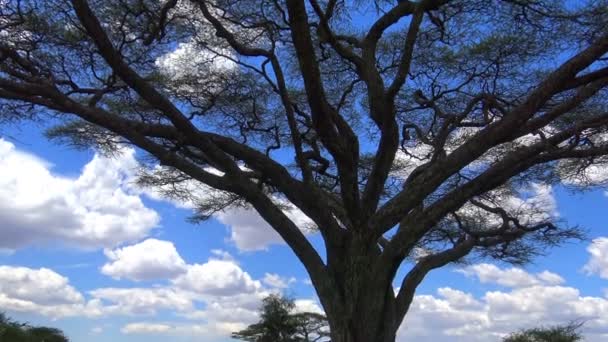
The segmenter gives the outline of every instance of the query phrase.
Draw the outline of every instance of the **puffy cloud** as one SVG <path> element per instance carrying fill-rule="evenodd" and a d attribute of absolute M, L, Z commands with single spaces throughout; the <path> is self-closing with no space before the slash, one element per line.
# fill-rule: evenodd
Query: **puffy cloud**
<path fill-rule="evenodd" d="M 118 315 L 140 316 L 153 315 L 164 311 L 176 313 L 186 318 L 201 319 L 212 322 L 252 323 L 257 317 L 257 311 L 262 299 L 270 293 L 262 287 L 260 281 L 253 280 L 249 274 L 241 269 L 229 255 L 222 254 L 226 259 L 211 259 L 205 264 L 183 265 L 188 271 L 177 277 L 169 285 L 154 287 L 99 288 L 87 292 L 87 298 L 71 286 L 68 279 L 49 269 L 33 269 L 22 267 L 0 266 L 0 308 L 10 311 L 36 313 L 55 318 L 80 316 L 95 317 Z M 130 263 L 121 264 L 132 256 L 136 259 L 137 254 L 131 254 L 128 246 L 122 251 L 113 270 L 132 270 L 139 280 L 149 274 L 153 262 L 134 260 Z M 202 311 L 196 309 L 197 303 L 203 303 L 206 309 Z"/>
<path fill-rule="evenodd" d="M 497 189 L 486 194 L 492 201 L 482 201 L 487 205 L 493 207 L 498 206 L 505 210 L 509 215 L 518 219 L 519 223 L 526 225 L 532 225 L 553 220 L 559 217 L 557 210 L 557 206 L 551 185 L 536 183 L 531 183 L 526 191 L 512 191 L 512 189 L 506 188 Z M 482 227 L 489 230 L 495 229 L 502 225 L 503 221 L 499 214 L 489 212 L 470 203 L 467 203 L 458 211 L 462 219 L 475 227 Z"/>
<path fill-rule="evenodd" d="M 140 243 L 113 250 L 105 250 L 104 252 L 110 261 L 101 268 L 101 272 L 116 279 L 120 279 L 124 278 L 136 281 L 163 279 L 171 279 L 186 271 L 186 262 L 181 258 L 172 242 L 159 240 L 150 238 Z"/>
<path fill-rule="evenodd" d="M 277 274 L 265 273 L 265 275 L 262 281 L 264 284 L 272 288 L 282 289 L 287 288 L 291 285 L 289 284 L 295 283 L 296 279 L 294 277 L 288 278 L 283 277 Z"/>
<path fill-rule="evenodd" d="M 111 247 L 127 241 L 135 241 L 147 235 L 159 223 L 159 217 L 156 212 L 146 207 L 138 196 L 130 191 L 129 179 L 132 168 L 137 165 L 134 156 L 134 150 L 127 151 L 118 158 L 108 158 L 97 155 L 86 165 L 78 177 L 72 178 L 53 174 L 51 165 L 31 154 L 19 150 L 11 143 L 0 139 L 0 231 L 0 249 L 12 250 L 36 243 L 55 241 L 86 248 Z"/>
<path fill-rule="evenodd" d="M 198 310 L 182 314 L 183 317 L 193 320 L 202 320 L 216 323 L 223 322 L 247 324 L 255 322 L 259 316 L 258 310 L 261 304 L 262 299 L 270 293 L 263 290 L 252 294 L 237 295 L 226 297 L 218 297 L 208 298 L 205 302 L 205 310 Z"/>
<path fill-rule="evenodd" d="M 267 249 L 269 245 L 276 244 L 284 244 L 283 240 L 279 235 L 253 208 L 245 207 L 237 207 L 233 208 L 228 208 L 215 216 L 221 223 L 229 227 L 231 235 L 230 239 L 240 251 L 250 251 L 263 250 Z M 306 233 L 310 232 L 313 225 L 312 221 L 303 213 L 298 209 L 293 207 L 284 210 L 285 214 L 302 230 Z"/>
<path fill-rule="evenodd" d="M 166 201 L 178 207 L 194 210 L 209 203 L 215 203 L 214 210 L 210 215 L 221 223 L 228 227 L 230 231 L 230 239 L 240 251 L 250 251 L 265 250 L 271 245 L 284 243 L 279 234 L 250 206 L 236 205 L 229 205 L 234 202 L 232 197 L 228 196 L 224 193 L 192 179 L 169 185 L 154 185 L 169 174 L 174 177 L 182 176 L 178 174 L 173 174 L 165 168 L 157 166 L 150 169 L 143 170 L 150 185 L 138 189 L 150 198 L 159 201 Z M 273 198 L 274 202 L 282 208 L 284 213 L 306 234 L 314 231 L 314 222 L 292 204 L 283 199 Z M 216 174 L 222 174 L 218 170 L 210 168 L 206 171 Z"/>
<path fill-rule="evenodd" d="M 231 208 L 218 213 L 216 216 L 217 220 L 230 228 L 230 239 L 240 251 L 246 251 L 265 250 L 269 245 L 282 243 L 282 239 L 277 232 L 273 230 L 269 224 L 254 210 L 250 208 Z"/>
<path fill-rule="evenodd" d="M 203 296 L 228 296 L 247 293 L 253 293 L 260 289 L 261 285 L 259 281 L 254 281 L 249 274 L 243 271 L 234 261 L 226 260 L 211 259 L 206 263 L 189 265 L 186 272 L 172 281 L 174 285 L 183 290 L 190 291 Z"/>
<path fill-rule="evenodd" d="M 147 316 L 166 311 L 194 321 L 156 322 L 135 322 L 124 326 L 121 331 L 126 334 L 149 334 L 173 336 L 190 336 L 209 341 L 222 341 L 233 331 L 238 330 L 257 320 L 260 300 L 270 293 L 231 260 L 210 260 L 196 269 L 196 276 L 186 279 L 195 283 L 175 284 L 171 287 L 143 288 L 103 288 L 90 291 L 87 299 L 69 284 L 68 279 L 50 270 L 5 266 L 0 266 L 0 307 L 5 310 L 38 313 L 52 317 L 78 316 L 93 317 L 114 315 Z M 485 264 L 468 266 L 460 273 L 474 277 L 483 283 L 494 283 L 507 286 L 507 290 L 493 290 L 477 295 L 448 287 L 439 288 L 435 294 L 416 295 L 399 335 L 399 341 L 413 340 L 446 342 L 483 341 L 499 341 L 501 336 L 513 331 L 541 323 L 546 325 L 557 324 L 576 319 L 586 321 L 584 328 L 587 341 L 594 342 L 604 341 L 608 330 L 608 298 L 583 296 L 577 288 L 561 285 L 563 279 L 552 272 L 531 273 L 515 268 L 504 269 Z M 323 312 L 315 299 L 296 299 L 297 311 Z M 193 288 L 199 279 L 203 287 Z M 199 302 L 204 304 L 204 309 L 196 309 Z M 209 284 L 214 277 L 218 286 Z"/>
<path fill-rule="evenodd" d="M 608 279 L 608 237 L 601 237 L 593 240 L 591 244 L 587 248 L 587 250 L 590 254 L 590 258 L 586 265 L 584 266 L 583 270 L 590 274 L 595 274 L 600 276 L 601 278 Z"/>
<path fill-rule="evenodd" d="M 120 330 L 125 334 L 154 334 L 163 333 L 167 332 L 172 329 L 172 326 L 166 324 L 152 323 L 139 322 L 137 323 L 130 323 L 125 326 Z"/>
<path fill-rule="evenodd" d="M 81 303 L 84 297 L 75 289 L 70 285 L 68 279 L 53 271 L 47 268 L 33 269 L 22 267 L 0 266 L 0 294 L 6 299 L 29 301 L 43 305 L 50 305 Z"/>
<path fill-rule="evenodd" d="M 399 330 L 398 341 L 416 340 L 421 341 L 454 341 L 467 333 L 471 333 L 469 337 L 472 341 L 480 332 L 484 332 L 485 341 L 492 341 L 497 339 L 488 338 L 488 334 L 483 329 L 489 329 L 489 319 L 484 311 L 483 304 L 479 303 L 472 295 L 449 288 L 439 288 L 438 296 L 428 295 L 416 295 L 404 322 Z"/>
<path fill-rule="evenodd" d="M 235 71 L 237 66 L 234 62 L 227 58 L 223 57 L 204 48 L 202 44 L 198 44 L 194 41 L 190 41 L 183 43 L 179 43 L 176 49 L 160 57 L 156 62 L 156 64 L 162 73 L 170 77 L 174 80 L 178 80 L 188 78 L 195 77 L 203 72 L 213 71 L 223 73 L 229 73 Z M 230 52 L 220 48 L 220 52 L 230 57 Z"/>
<path fill-rule="evenodd" d="M 324 311 L 317 302 L 313 299 L 297 299 L 295 300 L 294 301 L 295 307 L 294 311 L 297 312 L 311 312 L 315 313 L 324 314 Z"/>
<path fill-rule="evenodd" d="M 165 323 L 139 322 L 128 324 L 121 328 L 121 333 L 129 335 L 141 334 L 146 335 L 153 335 L 184 336 L 188 336 L 207 341 L 224 341 L 231 332 L 243 329 L 246 326 L 242 324 L 228 323 L 206 324 L 184 324 L 183 322 Z"/>
<path fill-rule="evenodd" d="M 608 334 L 608 298 L 582 296 L 579 290 L 572 287 L 541 284 L 519 288 L 514 288 L 507 291 L 490 291 L 477 298 L 469 293 L 450 288 L 439 288 L 436 295 L 419 295 L 415 297 L 404 323 L 400 328 L 398 341 L 416 340 L 421 341 L 457 342 L 474 341 L 498 341 L 506 334 L 524 328 L 541 325 L 553 325 L 575 320 L 585 320 L 584 333 L 588 342 L 603 342 Z M 527 279 L 537 278 L 537 275 L 528 274 Z"/>
<path fill-rule="evenodd" d="M 100 309 L 102 314 L 106 315 L 110 314 L 133 315 L 151 315 L 155 314 L 161 310 L 166 310 L 182 312 L 193 310 L 192 298 L 185 292 L 169 288 L 101 288 L 89 292 L 94 299 L 92 300 Z"/>
<path fill-rule="evenodd" d="M 586 168 L 583 173 L 576 178 L 565 179 L 564 182 L 577 185 L 584 184 L 593 184 L 591 185 L 600 184 L 605 185 L 608 181 L 608 167 L 604 164 L 595 165 L 591 165 Z"/>
<path fill-rule="evenodd" d="M 85 302 L 84 296 L 71 285 L 68 279 L 52 270 L 45 268 L 35 269 L 23 267 L 7 266 L 0 266 L 0 309 L 7 311 L 34 313 L 54 318 L 71 316 L 84 315 L 90 307 Z"/>
<path fill-rule="evenodd" d="M 538 285 L 558 285 L 563 283 L 564 279 L 560 276 L 547 270 L 537 274 L 531 274 L 519 268 L 502 269 L 492 264 L 482 263 L 465 267 L 456 271 L 470 277 L 475 277 L 482 283 L 491 283 L 513 288 L 528 287 Z"/>

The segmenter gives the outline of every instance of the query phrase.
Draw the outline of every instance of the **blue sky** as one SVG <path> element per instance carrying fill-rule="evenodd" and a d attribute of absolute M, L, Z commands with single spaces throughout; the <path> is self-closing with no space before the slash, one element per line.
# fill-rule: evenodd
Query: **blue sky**
<path fill-rule="evenodd" d="M 291 252 L 250 210 L 230 210 L 201 224 L 191 224 L 186 220 L 190 213 L 187 205 L 160 198 L 159 194 L 133 186 L 136 154 L 128 149 L 121 157 L 109 159 L 90 151 L 78 151 L 47 141 L 43 136 L 44 126 L 29 124 L 21 127 L 3 127 L 0 144 L 0 310 L 19 320 L 59 327 L 74 341 L 192 341 L 228 341 L 228 333 L 254 321 L 259 300 L 270 292 L 283 291 L 297 299 L 298 306 L 304 310 L 320 310 L 304 269 Z M 601 341 L 608 336 L 608 242 L 604 219 L 608 206 L 608 198 L 601 189 L 580 193 L 554 187 L 549 194 L 561 219 L 588 229 L 590 239 L 556 248 L 523 269 L 476 260 L 466 265 L 456 265 L 432 273 L 421 285 L 410 314 L 401 330 L 400 340 L 415 336 L 417 341 L 466 341 L 473 332 L 485 341 L 497 340 L 506 332 L 539 323 L 551 324 L 576 319 L 586 319 L 586 332 L 590 341 Z M 309 236 L 319 246 L 319 239 L 314 234 Z"/>
<path fill-rule="evenodd" d="M 46 127 L 35 122 L 17 126 L 0 126 L 0 309 L 16 320 L 61 328 L 74 341 L 184 341 L 230 342 L 229 334 L 255 321 L 260 300 L 271 292 L 283 292 L 295 298 L 299 310 L 321 311 L 304 269 L 293 254 L 253 211 L 241 208 L 227 210 L 200 224 L 189 223 L 190 204 L 164 198 L 158 192 L 135 186 L 138 153 L 127 148 L 121 156 L 107 158 L 91 150 L 79 151 L 47 141 L 43 133 Z M 608 341 L 608 234 L 605 217 L 608 210 L 608 195 L 600 188 L 580 194 L 561 187 L 545 187 L 541 193 L 553 215 L 587 230 L 589 239 L 553 249 L 523 268 L 481 260 L 451 266 L 431 273 L 420 286 L 410 312 L 399 334 L 399 342 L 408 341 L 497 341 L 508 332 L 538 324 L 557 324 L 575 320 L 585 321 L 584 330 L 589 342 Z M 193 44 L 176 44 L 176 51 L 158 60 L 159 69 L 177 79 L 191 73 L 201 62 L 188 53 Z M 352 15 L 353 21 L 365 24 L 373 19 L 364 11 Z M 295 210 L 289 213 L 298 223 L 305 224 L 306 218 Z M 608 170 L 597 169 L 594 176 L 608 181 Z M 235 67 L 225 61 L 215 66 L 224 71 Z M 319 237 L 310 232 L 309 237 L 318 248 L 322 245 Z M 197 189 L 202 198 L 210 193 L 207 189 Z M 403 20 L 394 30 L 408 23 Z"/>

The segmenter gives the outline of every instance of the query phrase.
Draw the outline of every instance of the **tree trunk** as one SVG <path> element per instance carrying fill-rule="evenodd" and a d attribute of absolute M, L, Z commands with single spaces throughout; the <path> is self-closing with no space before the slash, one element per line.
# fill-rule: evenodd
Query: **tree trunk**
<path fill-rule="evenodd" d="M 394 342 L 396 338 L 396 333 L 401 321 L 397 314 L 395 297 L 392 285 L 393 274 L 387 265 L 380 266 L 377 262 L 377 254 L 373 253 L 353 255 L 357 252 L 356 245 L 350 258 L 345 258 L 334 263 L 331 268 L 336 280 L 335 285 L 338 289 L 324 298 L 320 298 L 324 306 L 329 305 L 325 309 L 330 326 L 332 342 Z"/>
<path fill-rule="evenodd" d="M 390 310 L 377 308 L 361 308 L 358 312 L 354 312 L 350 317 L 339 317 L 337 322 L 332 317 L 328 317 L 331 328 L 331 342 L 395 342 L 397 329 L 399 325 L 395 323 L 394 317 Z M 379 316 L 378 310 L 384 310 Z"/>

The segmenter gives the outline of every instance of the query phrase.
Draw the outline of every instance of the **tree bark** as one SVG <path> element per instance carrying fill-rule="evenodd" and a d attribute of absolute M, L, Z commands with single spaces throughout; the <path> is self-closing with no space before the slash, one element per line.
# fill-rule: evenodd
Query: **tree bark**
<path fill-rule="evenodd" d="M 332 342 L 394 342 L 396 338 L 396 333 L 399 325 L 396 321 L 394 310 L 392 305 L 387 305 L 381 301 L 373 301 L 374 294 L 366 297 L 361 299 L 364 302 L 371 302 L 370 305 L 363 307 L 358 307 L 356 311 L 351 312 L 342 317 L 332 317 L 328 314 L 328 318 L 330 325 Z"/>
<path fill-rule="evenodd" d="M 335 260 L 329 259 L 329 270 L 335 280 L 334 284 L 338 287 L 334 293 L 330 294 L 331 298 L 325 298 L 320 294 L 320 298 L 325 308 L 331 331 L 331 342 L 395 342 L 396 333 L 401 321 L 397 307 L 397 302 L 392 283 L 394 276 L 394 271 L 388 265 L 379 263 L 380 255 L 379 250 L 375 247 L 369 248 L 370 245 L 354 239 L 347 244 L 348 251 L 339 254 L 348 256 Z"/>

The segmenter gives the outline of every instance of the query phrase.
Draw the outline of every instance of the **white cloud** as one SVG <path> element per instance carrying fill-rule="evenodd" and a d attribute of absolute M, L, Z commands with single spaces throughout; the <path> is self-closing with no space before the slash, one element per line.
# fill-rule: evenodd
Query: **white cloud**
<path fill-rule="evenodd" d="M 278 233 L 250 206 L 236 205 L 228 206 L 211 215 L 221 223 L 229 228 L 230 234 L 229 240 L 241 251 L 252 251 L 265 250 L 272 244 L 285 244 Z M 167 186 L 151 186 L 137 189 L 151 199 L 159 201 L 166 201 L 180 208 L 195 209 L 198 204 L 232 202 L 232 199 L 226 200 L 226 194 L 201 183 L 191 179 Z M 290 203 L 282 199 L 273 198 L 274 202 L 283 208 L 283 212 L 306 234 L 313 232 L 314 222 L 300 210 Z M 169 172 L 166 168 L 156 166 L 155 168 L 144 170 L 149 178 L 161 178 Z M 222 174 L 218 170 L 210 168 L 206 171 L 217 174 Z"/>
<path fill-rule="evenodd" d="M 524 225 L 532 225 L 557 219 L 559 215 L 552 188 L 550 185 L 535 183 L 531 183 L 528 190 L 515 192 L 508 188 L 500 188 L 485 194 L 488 199 L 481 200 L 487 205 L 491 207 L 499 207 L 503 209 L 511 216 L 517 218 L 518 222 Z M 503 220 L 499 214 L 489 212 L 470 203 L 466 203 L 458 212 L 462 220 L 475 227 L 483 227 L 483 229 L 491 230 L 496 229 L 503 224 Z"/>
<path fill-rule="evenodd" d="M 287 288 L 292 284 L 296 282 L 296 279 L 293 277 L 289 278 L 283 277 L 277 274 L 265 273 L 265 275 L 262 281 L 264 284 L 272 288 L 283 289 Z"/>
<path fill-rule="evenodd" d="M 184 324 L 183 322 L 163 323 L 141 322 L 126 324 L 121 330 L 122 334 L 131 335 L 139 334 L 142 335 L 162 335 L 182 337 L 191 337 L 206 341 L 225 341 L 231 332 L 237 331 L 243 329 L 246 325 L 235 323 L 194 324 Z"/>
<path fill-rule="evenodd" d="M 91 334 L 96 335 L 100 334 L 104 332 L 104 328 L 100 326 L 96 326 L 91 329 Z"/>
<path fill-rule="evenodd" d="M 222 260 L 230 261 L 234 261 L 234 259 L 232 255 L 228 252 L 220 249 L 214 249 L 210 251 L 212 255 L 214 255 L 215 258 Z"/>
<path fill-rule="evenodd" d="M 608 237 L 601 237 L 593 240 L 591 244 L 587 248 L 587 250 L 591 255 L 589 260 L 582 270 L 586 271 L 589 274 L 595 274 L 599 276 L 604 279 L 608 279 Z"/>
<path fill-rule="evenodd" d="M 181 289 L 199 294 L 205 296 L 228 296 L 246 293 L 254 293 L 262 287 L 259 281 L 254 281 L 249 274 L 243 271 L 234 261 L 226 260 L 211 259 L 206 263 L 189 265 L 186 272 L 172 281 L 174 285 Z"/>
<path fill-rule="evenodd" d="M 167 332 L 172 329 L 172 326 L 166 324 L 152 323 L 138 322 L 140 323 L 134 323 L 128 324 L 120 330 L 125 334 L 154 334 L 163 333 Z"/>
<path fill-rule="evenodd" d="M 504 283 L 514 287 L 506 291 L 489 291 L 478 297 L 462 291 L 447 287 L 438 289 L 437 295 L 416 295 L 404 323 L 400 329 L 398 341 L 407 341 L 411 340 L 447 342 L 484 341 L 499 341 L 502 336 L 519 329 L 542 325 L 553 325 L 575 320 L 582 320 L 586 322 L 583 329 L 587 341 L 592 342 L 604 341 L 608 333 L 608 298 L 583 296 L 577 288 L 555 285 L 563 280 L 550 273 L 529 274 L 522 270 L 504 270 L 487 272 L 483 274 L 493 273 L 488 281 Z M 513 275 L 518 280 L 512 281 L 503 280 Z M 495 277 L 499 272 L 503 277 L 501 281 Z"/>
<path fill-rule="evenodd" d="M 84 296 L 71 285 L 68 279 L 52 270 L 45 268 L 36 269 L 12 266 L 0 266 L 0 310 L 8 311 L 34 313 L 54 318 L 83 315 L 88 311 L 89 305 L 85 301 Z"/>
<path fill-rule="evenodd" d="M 273 230 L 267 222 L 254 210 L 250 208 L 233 208 L 222 211 L 216 215 L 217 220 L 230 228 L 230 239 L 240 251 L 246 251 L 265 250 L 269 245 L 282 243 L 282 239 L 277 232 Z"/>
<path fill-rule="evenodd" d="M 117 314 L 122 315 L 152 315 L 157 313 L 162 310 L 167 310 L 177 312 L 184 312 L 193 310 L 192 298 L 185 292 L 169 288 L 100 288 L 89 292 L 94 302 L 100 309 L 102 314 L 107 315 Z"/>
<path fill-rule="evenodd" d="M 5 298 L 9 298 L 19 300 L 29 301 L 44 305 L 70 304 L 83 302 L 83 296 L 70 285 L 68 279 L 53 271 L 47 268 L 33 269 L 24 267 L 0 266 L 0 294 Z"/>
<path fill-rule="evenodd" d="M 254 280 L 232 260 L 211 260 L 195 269 L 195 274 L 172 287 L 140 288 L 102 288 L 87 292 L 87 299 L 72 286 L 67 278 L 47 269 L 31 269 L 23 267 L 0 266 L 0 306 L 3 310 L 36 313 L 55 318 L 64 317 L 94 317 L 118 315 L 149 316 L 167 312 L 194 321 L 158 322 L 134 322 L 123 327 L 121 331 L 126 334 L 149 334 L 173 336 L 190 336 L 207 341 L 222 341 L 233 331 L 239 330 L 258 319 L 258 309 L 262 298 L 270 293 Z M 477 295 L 448 287 L 439 288 L 436 293 L 417 295 L 399 333 L 399 341 L 415 340 L 419 341 L 456 342 L 499 341 L 501 336 L 525 327 L 557 324 L 573 320 L 585 320 L 584 332 L 589 342 L 603 342 L 608 331 L 608 298 L 583 296 L 578 289 L 563 285 L 563 280 L 559 275 L 546 271 L 533 274 L 517 268 L 504 269 L 485 264 L 468 266 L 462 273 L 474 277 L 484 283 L 494 283 L 507 286 L 507 290 L 493 290 Z M 299 298 L 295 302 L 297 311 L 323 312 L 316 300 Z M 204 303 L 204 309 L 197 309 L 197 303 Z"/>
<path fill-rule="evenodd" d="M 324 314 L 324 311 L 318 303 L 313 299 L 297 299 L 295 300 L 294 301 L 295 307 L 294 311 L 297 312 L 311 312 L 315 313 Z"/>
<path fill-rule="evenodd" d="M 470 277 L 475 277 L 482 283 L 490 283 L 513 288 L 528 287 L 538 285 L 558 285 L 563 283 L 564 279 L 557 274 L 546 271 L 536 274 L 531 274 L 519 268 L 502 269 L 492 264 L 482 263 L 465 267 L 456 271 Z"/>
<path fill-rule="evenodd" d="M 43 268 L 37 270 L 24 267 L 0 266 L 0 308 L 9 311 L 35 313 L 54 318 L 79 316 L 90 317 L 100 317 L 117 315 L 140 316 L 150 316 L 165 311 L 175 313 L 187 318 L 198 319 L 202 318 L 211 322 L 252 323 L 257 317 L 257 311 L 262 299 L 268 294 L 259 281 L 255 281 L 232 260 L 222 260 L 212 259 L 201 265 L 197 264 L 188 266 L 190 272 L 176 279 L 174 286 L 110 288 L 97 288 L 87 293 L 87 298 L 72 286 L 67 278 L 51 270 Z M 196 308 L 197 303 L 204 303 L 205 310 L 199 312 Z M 140 270 L 135 269 L 135 273 L 140 274 Z"/>
<path fill-rule="evenodd" d="M 110 261 L 101 268 L 101 272 L 116 279 L 120 279 L 124 278 L 136 281 L 164 279 L 171 279 L 185 272 L 186 270 L 186 264 L 177 251 L 172 242 L 159 240 L 151 238 L 137 244 L 113 250 L 105 250 L 104 252 Z"/>
<path fill-rule="evenodd" d="M 183 43 L 179 43 L 175 50 L 160 57 L 156 63 L 162 73 L 165 74 L 175 80 L 197 77 L 204 73 L 209 74 L 209 71 L 220 73 L 230 73 L 236 70 L 237 65 L 229 59 L 218 55 L 209 51 L 194 41 L 191 41 Z M 230 57 L 230 52 L 220 48 L 218 52 Z"/>
<path fill-rule="evenodd" d="M 0 249 L 12 250 L 33 244 L 54 241 L 85 248 L 111 247 L 129 241 L 135 241 L 147 235 L 159 223 L 159 217 L 156 212 L 146 207 L 138 196 L 128 190 L 131 169 L 136 166 L 134 151 L 130 150 L 117 158 L 111 159 L 96 155 L 83 169 L 81 174 L 75 178 L 65 177 L 53 174 L 51 165 L 31 154 L 19 150 L 11 143 L 0 139 L 0 228 Z"/>
<path fill-rule="evenodd" d="M 229 208 L 217 214 L 216 217 L 221 223 L 229 227 L 231 235 L 230 239 L 240 251 L 245 251 L 266 250 L 270 245 L 277 244 L 283 244 L 284 242 L 280 236 L 253 208 L 247 207 L 237 207 L 233 208 Z M 313 224 L 309 218 L 297 208 L 293 207 L 283 210 L 289 218 L 305 233 L 311 232 L 310 228 Z"/>

